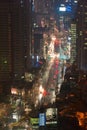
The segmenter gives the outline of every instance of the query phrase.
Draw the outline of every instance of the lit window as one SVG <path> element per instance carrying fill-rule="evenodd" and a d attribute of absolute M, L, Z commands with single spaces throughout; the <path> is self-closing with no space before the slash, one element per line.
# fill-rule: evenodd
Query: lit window
<path fill-rule="evenodd" d="M 20 3 L 23 4 L 23 0 L 21 0 Z"/>
<path fill-rule="evenodd" d="M 23 3 L 24 3 L 23 0 L 20 0 L 20 4 L 22 8 L 24 6 Z"/>
<path fill-rule="evenodd" d="M 87 50 L 87 47 L 84 47 L 84 50 Z"/>
<path fill-rule="evenodd" d="M 84 43 L 84 45 L 87 45 L 87 43 Z"/>
<path fill-rule="evenodd" d="M 82 35 L 82 31 L 80 31 L 80 37 Z"/>
<path fill-rule="evenodd" d="M 79 1 L 75 0 L 74 3 L 79 3 L 77 2 Z"/>
<path fill-rule="evenodd" d="M 64 1 L 67 2 L 68 2 L 68 0 Z"/>
<path fill-rule="evenodd" d="M 80 7 L 83 7 L 83 5 L 80 5 Z"/>

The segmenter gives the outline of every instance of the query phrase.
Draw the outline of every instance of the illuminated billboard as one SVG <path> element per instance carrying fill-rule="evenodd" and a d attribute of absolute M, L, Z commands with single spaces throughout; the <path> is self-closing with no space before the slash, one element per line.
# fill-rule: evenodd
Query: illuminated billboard
<path fill-rule="evenodd" d="M 66 7 L 62 6 L 64 7 L 60 6 L 62 7 L 59 7 L 59 11 L 61 12 L 65 12 L 66 11 Z"/>
<path fill-rule="evenodd" d="M 73 11 L 72 10 L 71 6 L 67 5 L 66 7 L 66 11 L 69 12 Z"/>
<path fill-rule="evenodd" d="M 57 122 L 57 108 L 47 108 L 46 111 L 46 125 L 50 125 L 55 124 L 56 126 Z"/>
<path fill-rule="evenodd" d="M 46 118 L 45 113 L 39 113 L 39 126 L 45 126 L 46 122 Z"/>
<path fill-rule="evenodd" d="M 72 11 L 72 7 L 70 5 L 64 6 L 66 5 L 60 5 L 59 10 L 61 12 L 71 12 Z"/>

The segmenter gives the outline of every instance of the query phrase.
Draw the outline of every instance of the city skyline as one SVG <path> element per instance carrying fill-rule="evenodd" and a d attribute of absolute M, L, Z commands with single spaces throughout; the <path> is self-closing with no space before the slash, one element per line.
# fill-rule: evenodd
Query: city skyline
<path fill-rule="evenodd" d="M 26 1 L 20 0 L 17 1 L 13 0 L 14 1 L 8 0 L 9 1 L 3 0 L 0 5 L 0 27 L 1 25 L 0 32 L 0 62 L 0 82 L 1 84 L 6 82 L 6 84 L 11 81 L 12 82 L 15 80 L 19 80 L 19 81 L 24 78 L 25 78 L 25 73 L 30 71 L 32 67 L 32 57 L 41 55 L 41 57 L 46 58 L 48 47 L 49 49 L 48 45 L 50 40 L 51 33 L 54 33 L 57 37 L 57 41 L 54 42 L 56 43 L 60 42 L 59 35 L 62 35 L 62 29 L 64 30 L 63 35 L 65 32 L 65 38 L 67 38 L 71 37 L 72 47 L 70 48 L 74 50 L 71 52 L 72 58 L 71 62 L 75 61 L 74 60 L 78 61 L 78 68 L 84 71 L 87 71 L 87 67 L 86 60 L 82 57 L 86 57 L 87 50 L 86 49 L 86 40 L 87 42 L 86 35 L 86 14 L 87 10 L 86 5 L 86 1 L 82 2 L 79 0 L 79 2 L 75 0 L 58 1 L 54 0 L 50 1 L 46 1 L 44 0 L 38 3 L 38 0 L 36 1 L 32 1 L 24 0 Z M 59 7 L 62 7 L 62 9 L 66 7 L 66 11 L 59 10 L 55 14 L 55 10 L 59 9 Z M 66 49 L 65 44 L 63 47 L 63 43 L 65 39 L 63 40 L 62 38 L 62 44 L 63 49 Z M 73 17 L 75 10 L 78 12 L 75 15 L 75 20 Z M 71 30 L 73 31 L 74 28 L 74 32 L 72 32 L 72 38 L 71 35 Z M 85 24 L 82 20 L 84 16 L 84 18 Z M 43 37 L 46 35 L 48 38 Z M 84 34 L 83 32 L 85 28 L 85 32 Z M 55 47 L 59 48 L 57 47 L 55 43 Z M 75 29 L 77 30 L 75 33 Z M 58 32 L 60 33 L 58 36 Z M 84 45 L 83 47 L 83 43 L 84 41 Z M 83 34 L 81 37 L 82 32 Z M 58 52 L 57 48 L 56 51 Z M 85 27 L 83 25 L 84 23 Z M 81 13 L 81 18 L 80 16 Z M 79 29 L 82 28 L 81 30 Z M 63 52 L 66 53 L 68 52 Z M 71 16 L 72 13 L 72 17 Z"/>

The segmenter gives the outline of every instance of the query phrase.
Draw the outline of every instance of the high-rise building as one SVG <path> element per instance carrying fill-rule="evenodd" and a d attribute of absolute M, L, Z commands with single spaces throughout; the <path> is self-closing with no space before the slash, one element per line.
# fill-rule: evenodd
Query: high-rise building
<path fill-rule="evenodd" d="M 43 50 L 46 50 L 44 46 L 44 33 L 45 35 L 48 34 L 50 28 L 53 23 L 52 21 L 54 12 L 53 11 L 53 1 L 55 0 L 48 1 L 50 0 L 40 0 L 42 1 L 38 0 L 32 0 L 32 40 L 33 38 L 32 42 L 33 40 L 32 53 L 33 59 L 35 62 L 34 66 L 34 68 L 37 62 L 36 61 L 37 60 L 36 57 L 39 56 L 39 58 L 45 58 L 44 56 L 45 54 L 43 53 L 47 52 Z"/>
<path fill-rule="evenodd" d="M 71 34 L 70 32 L 71 36 L 71 55 L 70 60 L 72 64 L 76 59 L 76 23 L 74 22 L 72 23 L 71 24 Z"/>
<path fill-rule="evenodd" d="M 55 9 L 55 12 L 58 16 L 58 26 L 60 27 L 61 26 L 60 23 L 61 19 L 64 23 L 64 27 L 66 31 L 67 30 L 70 28 L 72 19 L 74 18 L 77 6 L 78 0 L 58 0 L 60 1 L 56 0 L 55 3 L 55 7 L 54 5 Z"/>
<path fill-rule="evenodd" d="M 77 19 L 76 17 L 77 23 L 77 58 L 79 70 L 80 69 L 84 71 L 87 71 L 87 59 L 86 61 L 87 53 L 87 0 L 79 0 L 77 8 L 77 17 L 76 15 Z"/>
<path fill-rule="evenodd" d="M 34 40 L 34 52 L 32 53 L 37 54 L 38 54 L 39 51 L 40 53 L 41 42 L 43 37 L 43 33 L 47 30 L 45 30 L 48 26 L 49 28 L 49 8 L 52 6 L 50 4 L 52 3 L 47 0 L 38 1 L 40 0 L 36 0 L 32 2 L 32 6 L 33 4 L 32 9 L 33 9 L 32 12 L 33 12 L 32 19 L 33 34 L 34 38 L 33 36 Z"/>
<path fill-rule="evenodd" d="M 31 1 L 27 0 L 0 0 L 0 84 L 6 83 L 7 86 L 7 82 L 11 82 L 13 79 L 18 80 L 19 80 L 24 77 L 24 73 L 29 69 L 30 63 L 29 65 L 30 61 L 31 45 L 31 12 Z"/>

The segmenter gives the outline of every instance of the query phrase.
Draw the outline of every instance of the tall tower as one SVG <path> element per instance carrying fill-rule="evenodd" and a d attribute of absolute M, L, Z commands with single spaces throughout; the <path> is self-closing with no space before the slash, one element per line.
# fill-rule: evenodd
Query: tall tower
<path fill-rule="evenodd" d="M 82 0 L 84 1 L 79 0 L 77 10 L 77 17 L 76 15 L 77 19 L 76 18 L 77 22 L 77 58 L 79 70 L 80 69 L 84 71 L 87 71 L 87 59 L 86 61 L 87 53 L 87 0 Z"/>
<path fill-rule="evenodd" d="M 70 60 L 72 64 L 76 59 L 76 22 L 73 21 L 71 24 L 71 57 Z"/>
<path fill-rule="evenodd" d="M 13 79 L 18 80 L 20 80 L 24 75 L 25 71 L 27 71 L 28 70 L 30 65 L 29 63 L 31 47 L 30 48 L 31 40 L 31 11 L 31 4 L 29 0 L 0 0 L 0 84 L 7 84 L 4 86 L 7 86 L 8 81 L 10 84 Z"/>
<path fill-rule="evenodd" d="M 43 35 L 47 33 L 48 33 L 50 26 L 50 24 L 52 24 L 50 21 L 51 16 L 53 12 L 52 13 L 53 4 L 52 6 L 53 0 L 49 1 L 50 0 L 40 0 L 42 1 L 38 0 L 32 0 L 32 15 L 33 13 L 32 18 L 32 26 L 33 40 L 32 55 L 34 55 L 34 60 L 37 60 L 35 59 L 38 55 L 40 57 L 38 58 L 43 58 L 44 56 L 44 48 L 43 50 L 44 46 L 44 42 L 43 37 L 44 37 Z"/>
<path fill-rule="evenodd" d="M 11 79 L 10 75 L 11 75 L 13 70 L 12 63 L 12 51 L 11 47 L 12 49 L 11 34 L 11 17 L 10 10 L 9 1 L 7 0 L 3 0 L 1 1 L 0 2 L 0 88 L 2 88 L 3 85 L 4 84 L 8 84 L 8 83 Z M 4 89 L 1 89 L 1 91 L 2 90 Z"/>

